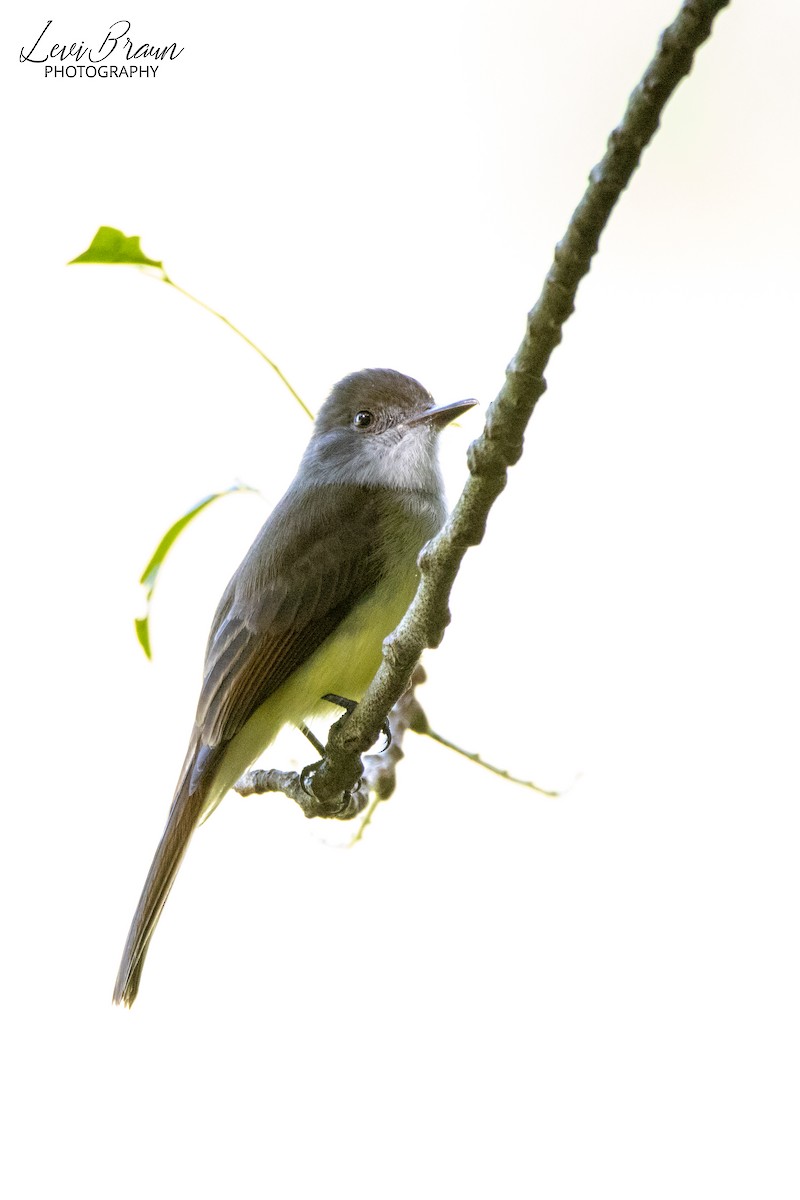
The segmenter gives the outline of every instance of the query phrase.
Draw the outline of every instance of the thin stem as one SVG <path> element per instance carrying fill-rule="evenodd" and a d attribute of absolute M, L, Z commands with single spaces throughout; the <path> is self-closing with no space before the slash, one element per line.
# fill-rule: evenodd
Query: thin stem
<path fill-rule="evenodd" d="M 357 844 L 362 838 L 366 829 L 371 822 L 378 805 L 384 802 L 386 798 L 375 794 L 366 810 L 356 833 L 346 847 L 351 848 Z"/>
<path fill-rule="evenodd" d="M 535 791 L 545 796 L 557 798 L 563 795 L 562 791 L 545 789 L 531 781 L 516 777 L 506 770 L 498 767 L 486 761 L 477 753 L 467 751 L 447 739 L 433 730 L 429 728 L 423 731 L 419 731 L 441 745 L 455 752 L 503 779 Z"/>
<path fill-rule="evenodd" d="M 225 316 L 173 281 L 162 268 L 162 277 L 163 281 L 207 311 L 225 324 L 248 344 L 272 368 L 306 414 L 312 421 L 315 419 L 313 414 L 293 387 L 275 362 L 266 355 L 263 350 L 249 338 Z"/>

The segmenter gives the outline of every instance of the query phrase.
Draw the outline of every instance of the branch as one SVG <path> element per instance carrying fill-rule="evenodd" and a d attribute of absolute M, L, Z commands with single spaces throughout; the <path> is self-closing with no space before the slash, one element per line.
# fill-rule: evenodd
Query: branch
<path fill-rule="evenodd" d="M 421 579 L 414 601 L 396 630 L 385 640 L 382 664 L 358 707 L 331 727 L 324 758 L 302 773 L 318 802 L 316 815 L 352 815 L 353 791 L 362 775 L 361 757 L 376 740 L 388 714 L 405 691 L 423 650 L 439 646 L 450 618 L 448 600 L 459 566 L 468 548 L 482 541 L 489 511 L 506 484 L 507 470 L 521 458 L 524 432 L 537 401 L 546 388 L 544 373 L 551 355 L 561 339 L 562 326 L 572 313 L 579 282 L 588 272 L 601 235 L 615 205 L 639 163 L 643 150 L 658 129 L 661 112 L 680 81 L 690 72 L 695 52 L 710 35 L 713 20 L 730 0 L 686 0 L 675 20 L 662 36 L 656 53 L 630 99 L 623 119 L 610 136 L 605 155 L 589 176 L 589 184 L 558 247 L 540 296 L 528 316 L 526 335 L 507 369 L 505 384 L 488 410 L 484 431 L 468 449 L 469 476 L 458 502 L 440 533 L 423 550 L 419 559 Z"/>

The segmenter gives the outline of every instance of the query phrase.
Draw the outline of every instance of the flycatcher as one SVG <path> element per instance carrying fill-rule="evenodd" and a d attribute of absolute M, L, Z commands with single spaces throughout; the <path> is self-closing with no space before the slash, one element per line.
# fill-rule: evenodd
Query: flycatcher
<path fill-rule="evenodd" d="M 299 724 L 331 708 L 321 697 L 331 694 L 359 701 L 380 664 L 383 639 L 396 627 L 414 596 L 419 576 L 416 560 L 423 546 L 441 527 L 447 513 L 437 455 L 437 434 L 476 402 L 467 400 L 437 407 L 429 393 L 416 381 L 393 370 L 373 369 L 351 374 L 336 385 L 320 411 L 294 481 L 262 528 L 225 590 L 214 617 L 207 646 L 202 687 L 189 746 L 169 814 L 128 935 L 114 991 L 114 1002 L 130 1006 L 136 997 L 149 943 L 193 832 L 287 723 Z"/>

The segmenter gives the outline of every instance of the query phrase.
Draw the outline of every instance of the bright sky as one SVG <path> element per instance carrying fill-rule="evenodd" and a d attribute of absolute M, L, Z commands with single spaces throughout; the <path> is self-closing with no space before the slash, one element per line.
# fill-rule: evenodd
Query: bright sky
<path fill-rule="evenodd" d="M 168 809 L 192 720 L 207 629 L 221 589 L 293 473 L 310 424 L 260 359 L 211 316 L 133 268 L 64 267 L 105 223 L 136 235 L 179 283 L 228 316 L 273 357 L 313 409 L 340 376 L 363 366 L 392 366 L 419 377 L 440 401 L 495 396 L 570 212 L 678 0 L 596 0 L 591 4 L 480 0 L 199 6 L 169 2 L 125 12 L 79 1 L 3 14 L 4 438 L 5 811 L 0 866 L 4 919 L 3 1194 L 120 1196 L 581 1198 L 797 1196 L 798 1039 L 798 569 L 797 207 L 798 7 L 788 0 L 734 1 L 664 116 L 662 129 L 614 217 L 553 364 L 518 467 L 455 586 L 452 623 L 420 697 L 437 731 L 550 788 L 580 782 L 557 801 L 509 785 L 420 738 L 409 741 L 398 792 L 353 851 L 342 849 L 351 828 L 305 821 L 285 798 L 229 798 L 194 840 L 152 945 L 139 1001 L 130 1013 L 111 1008 L 111 991 L 126 931 Z M 44 65 L 17 61 L 53 17 L 45 42 L 98 44 L 122 15 L 135 41 L 185 47 L 152 78 L 44 78 Z M 212 508 L 176 547 L 154 600 L 152 665 L 134 642 L 139 573 L 165 527 L 196 499 L 239 478 L 262 490 Z M 465 448 L 482 426 L 478 410 L 445 436 L 444 461 L 452 498 L 463 483 Z M 279 767 L 307 752 L 292 738 L 269 757 Z"/>

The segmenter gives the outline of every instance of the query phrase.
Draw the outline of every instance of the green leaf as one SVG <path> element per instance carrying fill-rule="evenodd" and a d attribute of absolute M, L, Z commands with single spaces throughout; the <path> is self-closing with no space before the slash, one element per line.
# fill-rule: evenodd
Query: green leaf
<path fill-rule="evenodd" d="M 148 615 L 143 618 L 135 618 L 135 627 L 137 638 L 147 658 L 152 660 L 152 656 L 149 633 L 149 611 Z"/>
<path fill-rule="evenodd" d="M 148 659 L 152 658 L 149 628 L 149 621 L 151 601 L 160 570 L 169 551 L 185 528 L 206 508 L 221 497 L 238 492 L 253 492 L 257 490 L 244 484 L 234 484 L 229 488 L 205 497 L 191 508 L 170 526 L 163 536 L 142 574 L 140 582 L 145 588 L 146 613 L 144 617 L 135 619 L 136 636 Z"/>
<path fill-rule="evenodd" d="M 147 257 L 141 250 L 139 236 L 128 237 L 119 230 L 108 226 L 101 226 L 97 231 L 88 249 L 67 264 L 88 263 L 125 264 L 156 267 L 163 270 L 162 262 Z"/>

